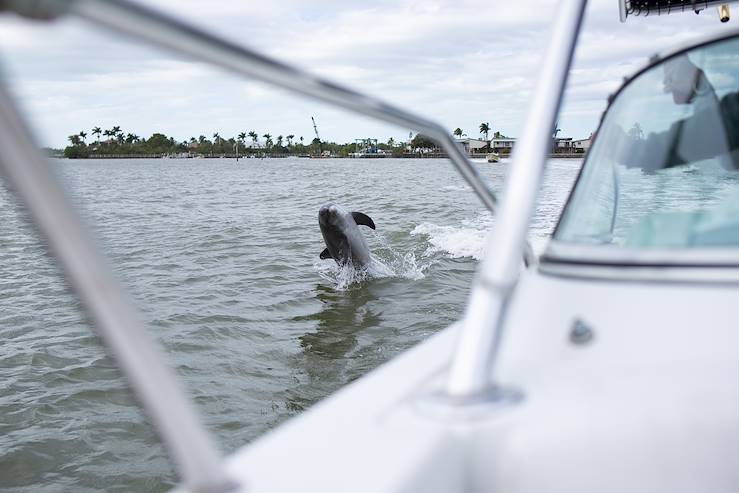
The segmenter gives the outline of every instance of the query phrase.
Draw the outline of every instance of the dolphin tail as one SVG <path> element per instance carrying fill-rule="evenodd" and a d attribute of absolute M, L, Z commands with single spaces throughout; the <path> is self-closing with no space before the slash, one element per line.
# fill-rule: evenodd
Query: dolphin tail
<path fill-rule="evenodd" d="M 359 212 L 352 212 L 352 215 L 357 225 L 364 225 L 369 227 L 374 230 L 376 229 L 375 225 L 373 221 L 370 217 L 363 213 Z"/>
<path fill-rule="evenodd" d="M 325 248 L 320 254 L 319 256 L 321 260 L 326 259 L 333 258 L 331 254 L 328 249 L 329 248 Z"/>

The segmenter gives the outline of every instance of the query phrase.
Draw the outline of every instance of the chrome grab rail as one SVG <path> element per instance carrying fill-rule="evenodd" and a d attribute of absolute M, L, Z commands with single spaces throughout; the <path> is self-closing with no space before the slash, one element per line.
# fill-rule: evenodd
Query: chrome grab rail
<path fill-rule="evenodd" d="M 446 390 L 449 397 L 462 404 L 466 401 L 477 402 L 484 395 L 494 398 L 506 394 L 493 392 L 495 385 L 492 374 L 505 323 L 507 308 L 519 277 L 521 253 L 525 250 L 528 227 L 536 205 L 536 198 L 540 188 L 546 160 L 552 143 L 552 134 L 585 10 L 586 0 L 565 0 L 560 7 L 550 42 L 528 112 L 523 134 L 513 152 L 511 170 L 505 184 L 504 198 L 497 213 L 496 224 L 487 241 L 486 252 L 475 280 L 466 310 L 458 343 L 453 359 Z"/>

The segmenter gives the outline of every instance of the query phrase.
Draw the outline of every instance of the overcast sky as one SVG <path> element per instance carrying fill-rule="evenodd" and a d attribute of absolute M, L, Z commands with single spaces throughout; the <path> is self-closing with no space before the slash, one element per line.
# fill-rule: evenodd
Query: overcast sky
<path fill-rule="evenodd" d="M 547 42 L 557 3 L 551 0 L 487 1 L 392 1 L 382 2 L 343 0 L 320 1 L 152 0 L 148 4 L 226 38 L 437 120 L 451 131 L 458 126 L 471 137 L 478 137 L 481 121 L 509 136 L 518 136 Z M 26 111 L 41 145 L 65 147 L 68 135 L 97 126 L 106 129 L 118 124 L 125 131 L 147 137 L 158 131 L 182 140 L 218 132 L 225 138 L 253 130 L 261 134 L 304 136 L 307 142 L 314 138 L 310 117 L 315 116 L 323 140 L 346 142 L 361 137 L 407 139 L 409 130 L 379 123 L 247 80 L 114 36 L 72 18 L 46 25 L 3 14 L 0 18 L 0 60 L 3 74 Z M 654 52 L 705 34 L 735 26 L 739 19 L 720 25 L 715 10 L 656 18 L 630 18 L 626 24 L 619 23 L 617 0 L 594 0 L 590 4 L 560 120 L 563 136 L 586 137 L 596 126 L 608 95 Z"/>

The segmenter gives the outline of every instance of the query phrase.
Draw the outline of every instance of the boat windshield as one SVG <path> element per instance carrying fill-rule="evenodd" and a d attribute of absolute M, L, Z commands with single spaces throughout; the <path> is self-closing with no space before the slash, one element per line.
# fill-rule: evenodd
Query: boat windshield
<path fill-rule="evenodd" d="M 739 246 L 739 39 L 725 39 L 685 51 L 665 59 L 638 75 L 618 93 L 606 114 L 554 236 L 555 242 L 597 245 L 614 245 L 629 248 L 656 248 L 727 247 Z"/>

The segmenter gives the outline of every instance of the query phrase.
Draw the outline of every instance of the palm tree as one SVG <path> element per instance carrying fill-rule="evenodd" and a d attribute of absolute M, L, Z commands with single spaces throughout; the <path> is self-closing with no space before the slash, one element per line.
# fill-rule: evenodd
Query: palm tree
<path fill-rule="evenodd" d="M 84 143 L 85 139 L 86 141 L 87 133 L 83 131 L 80 131 L 79 136 L 81 138 Z"/>
<path fill-rule="evenodd" d="M 288 148 L 292 146 L 292 142 L 295 136 L 294 134 L 290 134 L 286 136 Z"/>
<path fill-rule="evenodd" d="M 68 138 L 68 139 L 73 146 L 79 145 L 80 143 L 80 136 L 76 134 L 77 135 L 70 135 Z"/>
<path fill-rule="evenodd" d="M 265 137 L 265 146 L 269 149 L 271 146 L 273 142 L 272 143 L 272 138 L 271 134 L 268 133 L 263 135 L 264 139 Z"/>
<path fill-rule="evenodd" d="M 395 145 L 395 141 L 393 137 L 390 137 L 387 143 L 389 145 L 387 146 L 394 147 Z"/>
<path fill-rule="evenodd" d="M 557 135 L 561 130 L 558 126 L 558 122 L 555 122 L 553 127 L 552 134 L 552 152 L 556 152 L 557 144 Z"/>
<path fill-rule="evenodd" d="M 253 141 L 254 145 L 256 146 L 258 140 L 258 136 L 256 132 L 252 130 L 252 131 L 249 132 L 248 135 Z"/>
<path fill-rule="evenodd" d="M 214 150 L 217 152 L 223 152 L 223 150 L 221 147 L 221 141 L 222 141 L 221 137 L 218 132 L 214 132 L 213 135 Z"/>
<path fill-rule="evenodd" d="M 122 134 L 122 132 L 120 126 L 115 126 L 110 129 L 111 130 L 106 130 L 104 133 L 105 135 L 116 139 L 119 143 L 123 141 Z"/>
<path fill-rule="evenodd" d="M 301 143 L 301 145 L 303 145 L 304 139 L 303 135 L 302 137 L 301 135 L 299 139 Z"/>
<path fill-rule="evenodd" d="M 481 133 L 485 135 L 485 140 L 488 140 L 488 134 L 490 130 L 490 128 L 489 123 L 481 123 L 479 128 Z"/>
<path fill-rule="evenodd" d="M 284 136 L 280 135 L 277 138 L 277 146 L 281 148 L 282 147 L 283 137 Z"/>
<path fill-rule="evenodd" d="M 101 128 L 99 126 L 95 126 L 92 130 L 92 134 L 97 136 L 97 140 L 99 143 L 99 139 L 100 135 L 102 132 Z"/>
<path fill-rule="evenodd" d="M 454 135 L 458 137 L 456 138 L 461 138 L 463 132 L 460 128 L 456 128 L 453 132 Z"/>
<path fill-rule="evenodd" d="M 242 132 L 238 134 L 238 138 L 236 143 L 235 145 L 237 157 L 238 160 L 239 146 L 240 143 L 243 147 L 247 134 L 244 132 Z"/>

